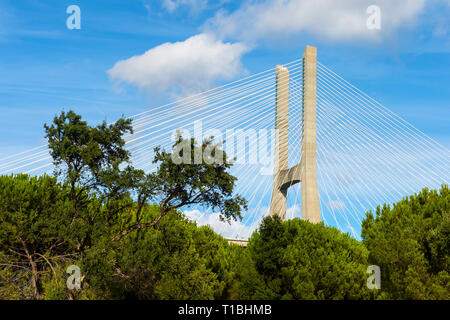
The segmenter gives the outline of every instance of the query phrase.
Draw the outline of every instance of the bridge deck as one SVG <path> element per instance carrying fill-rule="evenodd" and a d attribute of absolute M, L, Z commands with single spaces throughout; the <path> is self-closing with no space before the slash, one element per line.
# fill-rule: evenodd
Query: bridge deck
<path fill-rule="evenodd" d="M 248 244 L 248 240 L 234 239 L 225 239 L 227 240 L 229 244 L 234 244 L 246 247 Z"/>

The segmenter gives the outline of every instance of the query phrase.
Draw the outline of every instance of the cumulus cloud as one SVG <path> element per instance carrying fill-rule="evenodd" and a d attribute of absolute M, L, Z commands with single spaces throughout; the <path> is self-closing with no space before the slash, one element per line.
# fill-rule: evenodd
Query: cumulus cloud
<path fill-rule="evenodd" d="M 184 215 L 191 220 L 196 221 L 198 225 L 208 225 L 217 233 L 229 239 L 246 239 L 250 238 L 252 234 L 259 226 L 263 218 L 269 214 L 269 207 L 262 207 L 258 209 L 250 209 L 245 216 L 256 217 L 251 223 L 243 223 L 240 221 L 234 221 L 230 223 L 220 221 L 220 213 L 211 213 L 211 214 L 203 212 L 197 209 L 183 211 Z M 286 218 L 289 219 L 300 217 L 301 209 L 299 205 L 294 205 L 286 209 Z"/>
<path fill-rule="evenodd" d="M 344 1 L 328 0 L 266 0 L 260 2 L 248 1 L 242 7 L 231 13 L 221 11 L 213 18 L 207 22 L 205 29 L 210 30 L 223 38 L 239 39 L 240 41 L 253 42 L 267 38 L 281 36 L 286 37 L 305 32 L 333 40 L 345 40 L 380 39 L 400 27 L 412 25 L 424 8 L 425 0 L 348 0 Z M 376 5 L 380 7 L 381 13 L 381 30 L 369 30 L 366 25 L 369 15 L 366 11 L 370 5 Z"/>
<path fill-rule="evenodd" d="M 191 37 L 183 41 L 172 43 L 165 43 L 153 48 L 142 54 L 118 62 L 107 72 L 115 82 L 123 82 L 154 91 L 172 92 L 175 96 L 184 96 L 209 89 L 218 81 L 236 78 L 244 72 L 241 60 L 244 53 L 258 45 L 258 41 L 282 37 L 291 41 L 303 33 L 317 36 L 322 40 L 341 40 L 350 41 L 381 40 L 392 35 L 400 28 L 414 25 L 420 13 L 424 10 L 425 0 L 348 0 L 344 1 L 328 0 L 263 0 L 259 1 L 247 0 L 239 8 L 232 12 L 220 10 L 203 25 L 203 33 Z M 169 13 L 184 6 L 193 10 L 202 10 L 210 6 L 209 0 L 164 0 L 163 5 Z M 381 30 L 369 30 L 366 25 L 369 15 L 366 10 L 371 5 L 379 5 L 381 14 Z M 446 34 L 444 28 L 439 28 L 434 31 L 439 35 Z"/>
<path fill-rule="evenodd" d="M 247 51 L 246 46 L 240 43 L 226 43 L 217 39 L 211 34 L 204 33 L 189 38 L 183 42 L 165 43 L 153 48 L 141 55 L 134 56 L 128 59 L 117 62 L 108 72 L 109 76 L 117 82 L 126 82 L 151 91 L 164 91 L 170 88 L 184 94 L 208 89 L 218 79 L 229 80 L 243 73 L 243 68 L 241 64 L 241 57 Z"/>
<path fill-rule="evenodd" d="M 263 208 L 260 210 L 262 214 L 258 215 L 259 219 L 255 220 L 250 224 L 245 224 L 240 221 L 234 221 L 230 223 L 220 221 L 219 213 L 213 213 L 209 214 L 202 212 L 197 209 L 184 211 L 186 217 L 198 223 L 198 225 L 209 225 L 217 233 L 221 235 L 226 238 L 233 239 L 248 239 L 252 234 L 258 227 L 261 220 L 264 215 L 267 214 L 266 210 Z"/>

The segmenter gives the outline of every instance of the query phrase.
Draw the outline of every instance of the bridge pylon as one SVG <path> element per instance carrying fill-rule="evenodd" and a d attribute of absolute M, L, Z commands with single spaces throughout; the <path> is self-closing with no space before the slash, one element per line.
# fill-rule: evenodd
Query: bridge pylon
<path fill-rule="evenodd" d="M 316 103 L 317 81 L 317 51 L 315 47 L 307 46 L 302 57 L 303 70 L 302 85 L 302 121 L 301 132 L 302 136 L 301 161 L 296 165 L 290 168 L 288 166 L 289 109 L 289 70 L 283 66 L 276 66 L 276 117 L 275 122 L 276 128 L 274 162 L 273 186 L 270 209 L 270 215 L 276 215 L 285 221 L 287 206 L 287 191 L 290 186 L 301 182 L 301 197 L 302 219 L 318 224 L 321 220 L 317 176 L 316 151 Z"/>

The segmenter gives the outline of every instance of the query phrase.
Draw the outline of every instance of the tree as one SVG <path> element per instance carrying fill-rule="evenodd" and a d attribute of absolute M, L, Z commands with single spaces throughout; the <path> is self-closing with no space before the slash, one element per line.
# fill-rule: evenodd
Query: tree
<path fill-rule="evenodd" d="M 216 234 L 211 228 L 206 226 L 198 227 L 195 222 L 190 221 L 180 212 L 170 211 L 159 223 L 157 228 L 146 228 L 125 237 L 119 242 L 106 242 L 89 250 L 83 262 L 83 270 L 87 270 L 86 279 L 91 289 L 97 297 L 112 299 L 215 299 L 228 297 L 228 290 L 232 285 L 234 278 L 232 267 L 237 263 L 230 251 L 231 247 L 224 238 Z M 153 221 L 159 213 L 159 205 L 144 206 L 141 217 L 142 221 Z M 124 213 L 123 220 L 129 218 L 134 221 L 136 215 Z"/>
<path fill-rule="evenodd" d="M 84 290 L 97 297 L 182 298 L 210 298 L 222 295 L 227 282 L 225 270 L 214 256 L 225 241 L 222 237 L 216 251 L 210 250 L 205 259 L 185 238 L 176 239 L 180 249 L 167 251 L 168 239 L 174 239 L 175 235 L 168 238 L 159 236 L 162 231 L 174 229 L 187 223 L 172 217 L 183 216 L 179 210 L 192 204 L 221 210 L 223 220 L 240 219 L 242 210 L 246 209 L 246 202 L 241 196 L 233 194 L 236 178 L 227 172 L 232 164 L 209 160 L 208 155 L 214 159 L 221 150 L 212 144 L 212 137 L 199 145 L 192 139 L 183 139 L 179 136 L 173 147 L 187 145 L 191 148 L 184 156 L 194 157 L 199 152 L 206 155 L 200 163 L 176 163 L 172 153 L 156 148 L 153 163 L 159 165 L 155 173 L 147 174 L 132 167 L 123 137 L 124 133 L 132 133 L 131 122 L 123 118 L 112 125 L 89 126 L 80 116 L 71 111 L 54 118 L 53 125 L 45 125 L 46 134 L 58 177 L 62 177 L 70 189 L 69 193 L 72 205 L 70 226 L 83 222 L 85 226 L 76 238 L 76 246 L 84 272 Z M 160 219 L 165 216 L 170 216 L 166 221 Z M 218 275 L 210 269 L 217 271 Z"/>
<path fill-rule="evenodd" d="M 87 122 L 81 120 L 81 116 L 71 111 L 62 113 L 53 119 L 53 125 L 44 124 L 48 146 L 56 168 L 55 173 L 66 181 L 70 185 L 73 204 L 75 211 L 81 204 L 80 192 L 75 192 L 76 186 L 83 190 L 109 191 L 107 197 L 115 195 L 112 191 L 118 192 L 121 188 L 112 188 L 112 178 L 116 178 L 114 182 L 120 185 L 119 181 L 116 181 L 120 165 L 129 161 L 130 153 L 124 148 L 125 142 L 122 136 L 126 133 L 132 133 L 131 120 L 122 118 L 112 125 L 107 125 L 105 121 L 96 127 L 87 126 Z"/>
<path fill-rule="evenodd" d="M 148 228 L 133 233 L 117 242 L 111 242 L 111 236 L 122 228 L 136 223 L 136 204 L 119 212 L 112 226 L 107 225 L 108 212 L 102 205 L 91 227 L 90 222 L 80 219 L 74 224 L 70 185 L 58 182 L 56 178 L 47 176 L 33 177 L 18 175 L 0 177 L 0 299 L 114 299 L 127 298 L 150 299 L 203 299 L 226 298 L 233 279 L 231 268 L 236 264 L 227 241 L 207 227 L 197 227 L 196 223 L 189 221 L 181 212 L 171 211 L 159 223 L 157 228 Z M 82 286 L 80 291 L 70 290 L 66 287 L 66 268 L 73 264 L 79 266 L 82 272 Z M 144 222 L 154 221 L 159 212 L 159 205 L 144 205 L 139 219 Z M 80 251 L 77 246 L 80 235 L 84 235 L 84 230 L 88 230 L 92 243 Z M 99 206 L 97 197 L 86 196 L 91 216 Z"/>
<path fill-rule="evenodd" d="M 366 286 L 368 261 L 368 252 L 363 245 L 348 235 L 340 233 L 337 229 L 326 227 L 322 224 L 313 224 L 298 218 L 282 222 L 278 217 L 265 217 L 258 231 L 253 234 L 249 242 L 249 249 L 257 270 L 263 277 L 268 289 L 264 292 L 265 298 L 274 299 L 362 299 L 371 298 L 375 295 Z"/>
<path fill-rule="evenodd" d="M 156 173 L 146 174 L 130 165 L 130 154 L 125 148 L 124 134 L 133 132 L 130 119 L 122 118 L 110 126 L 104 122 L 96 127 L 89 126 L 86 122 L 81 120 L 81 116 L 70 111 L 54 118 L 52 125 L 44 125 L 49 145 L 58 176 L 62 176 L 71 187 L 71 196 L 76 219 L 82 218 L 93 221 L 96 216 L 83 216 L 83 209 L 88 204 L 82 194 L 95 192 L 100 204 L 105 206 L 113 220 L 121 210 L 133 205 L 132 197 L 136 198 L 136 223 L 123 230 L 114 237 L 115 242 L 133 231 L 155 226 L 168 212 L 192 205 L 197 205 L 219 209 L 224 220 L 241 218 L 241 211 L 246 208 L 246 201 L 241 196 L 233 194 L 236 178 L 227 172 L 231 164 L 205 158 L 199 163 L 176 163 L 172 153 L 156 148 L 153 163 L 159 164 Z M 173 147 L 175 149 L 181 145 L 189 145 L 189 153 L 180 154 L 184 157 L 195 158 L 198 152 L 215 160 L 217 152 L 226 155 L 223 151 L 213 145 L 212 138 L 205 140 L 199 147 L 193 139 L 184 139 L 179 135 Z M 159 201 L 159 213 L 152 222 L 141 223 L 140 214 L 144 206 L 153 201 Z M 79 249 L 89 241 L 88 233 L 78 245 Z M 77 187 L 80 191 L 74 192 Z"/>
<path fill-rule="evenodd" d="M 137 186 L 140 186 L 146 177 L 143 171 L 134 169 L 129 163 L 130 153 L 124 148 L 125 142 L 123 135 L 132 132 L 131 120 L 122 118 L 109 126 L 105 122 L 95 127 L 90 126 L 78 115 L 72 111 L 55 116 L 52 125 L 44 124 L 48 144 L 55 168 L 55 175 L 60 178 L 70 186 L 70 197 L 72 202 L 73 218 L 71 225 L 81 220 L 87 222 L 87 225 L 94 226 L 98 213 L 105 209 L 108 213 L 106 224 L 113 225 L 118 213 L 125 208 L 130 206 L 134 203 L 130 197 Z M 86 230 L 84 236 L 80 237 L 77 246 L 78 250 L 82 250 L 83 246 L 90 244 L 93 230 Z M 89 198 L 93 194 L 97 199 L 97 208 L 88 208 L 93 205 Z"/>
<path fill-rule="evenodd" d="M 70 188 L 66 185 L 58 183 L 56 179 L 48 176 L 32 177 L 26 175 L 0 176 L 0 298 L 10 297 L 12 293 L 17 298 L 27 298 L 40 299 L 44 298 L 43 277 L 50 274 L 55 276 L 60 267 L 76 259 L 74 239 L 69 236 L 73 230 L 70 226 L 73 215 L 71 208 Z"/>
<path fill-rule="evenodd" d="M 450 261 L 449 257 L 450 243 L 450 196 L 447 184 L 443 185 L 439 191 L 424 189 L 419 193 L 405 198 L 391 207 L 387 205 L 379 206 L 376 210 L 376 216 L 368 212 L 362 224 L 362 234 L 363 242 L 370 251 L 369 259 L 371 263 L 379 266 L 381 270 L 382 290 L 387 293 L 387 298 L 396 299 L 449 299 Z"/>
<path fill-rule="evenodd" d="M 177 163 L 174 159 L 174 155 L 159 148 L 155 148 L 155 156 L 153 162 L 158 165 L 156 172 L 148 176 L 146 186 L 150 199 L 160 199 L 159 206 L 159 213 L 152 222 L 144 223 L 137 223 L 129 227 L 116 236 L 114 240 L 118 240 L 133 231 L 153 226 L 158 223 L 160 219 L 172 210 L 179 210 L 185 206 L 198 205 L 220 210 L 221 218 L 228 221 L 241 218 L 242 211 L 247 209 L 247 201 L 239 195 L 233 195 L 236 178 L 227 171 L 232 165 L 223 161 L 203 161 L 195 163 L 196 154 L 209 154 L 213 159 L 219 151 L 226 159 L 226 155 L 222 150 L 218 150 L 212 143 L 212 138 L 206 140 L 199 146 L 194 139 L 184 139 L 179 135 L 172 149 L 188 144 L 188 161 Z M 186 158 L 186 154 L 181 153 L 181 156 Z M 140 192 L 140 197 L 145 196 Z M 214 150 L 210 153 L 206 150 Z"/>
<path fill-rule="evenodd" d="M 253 259 L 249 249 L 235 244 L 230 244 L 227 251 L 229 256 L 228 261 L 227 270 L 229 270 L 229 275 L 230 279 L 227 282 L 227 287 L 223 297 L 220 299 L 242 300 L 267 299 L 271 297 L 271 292 L 264 280 L 263 274 L 258 273 Z"/>

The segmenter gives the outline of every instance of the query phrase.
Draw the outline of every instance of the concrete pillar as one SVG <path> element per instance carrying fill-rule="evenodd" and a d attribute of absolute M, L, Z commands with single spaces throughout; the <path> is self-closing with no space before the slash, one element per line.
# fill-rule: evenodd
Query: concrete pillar
<path fill-rule="evenodd" d="M 316 150 L 316 103 L 317 81 L 317 50 L 315 47 L 307 46 L 302 56 L 303 66 L 303 89 L 302 112 L 302 130 L 301 179 L 301 191 L 302 213 L 302 219 L 309 221 L 313 223 L 317 223 L 321 221 L 319 198 L 317 179 Z"/>
<path fill-rule="evenodd" d="M 287 202 L 287 188 L 280 188 L 280 180 L 282 172 L 288 169 L 288 147 L 289 125 L 289 72 L 286 67 L 277 65 L 276 70 L 276 116 L 275 123 L 276 129 L 274 161 L 274 166 L 273 187 L 270 210 L 270 215 L 278 215 L 280 218 L 285 219 Z"/>

